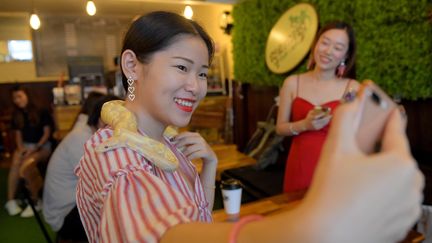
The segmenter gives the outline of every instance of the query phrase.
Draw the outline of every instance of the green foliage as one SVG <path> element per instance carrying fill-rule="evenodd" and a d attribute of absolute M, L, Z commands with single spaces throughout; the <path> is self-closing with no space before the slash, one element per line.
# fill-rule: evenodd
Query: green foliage
<path fill-rule="evenodd" d="M 432 97 L 432 26 L 427 20 L 428 1 L 424 0 L 410 1 L 394 1 L 360 0 L 356 2 L 356 10 L 354 14 L 356 21 L 355 29 L 357 38 L 358 50 L 357 68 L 359 79 L 364 79 L 366 78 L 374 80 L 382 86 L 385 90 L 391 94 L 397 94 L 408 99 L 415 99 Z"/>
<path fill-rule="evenodd" d="M 432 97 L 432 24 L 427 19 L 428 11 L 431 11 L 432 0 L 355 0 L 351 1 L 343 0 L 309 0 L 308 2 L 316 7 L 321 24 L 334 20 L 342 20 L 352 24 L 356 34 L 358 48 L 357 65 L 357 80 L 370 79 L 375 81 L 391 94 L 396 94 L 409 99 L 427 98 Z M 297 67 L 289 73 L 278 75 L 270 72 L 265 63 L 265 46 L 269 32 L 282 14 L 289 8 L 302 1 L 288 0 L 244 0 L 235 5 L 233 12 L 235 27 L 233 32 L 234 58 L 234 73 L 237 80 L 259 85 L 279 86 L 287 75 L 306 71 L 306 59 Z"/>

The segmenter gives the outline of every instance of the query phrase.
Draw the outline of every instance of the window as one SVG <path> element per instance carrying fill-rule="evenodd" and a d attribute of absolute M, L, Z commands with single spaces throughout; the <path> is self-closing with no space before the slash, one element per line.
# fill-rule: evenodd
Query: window
<path fill-rule="evenodd" d="M 11 40 L 9 41 L 8 42 L 8 46 L 9 54 L 11 59 L 17 61 L 31 61 L 33 58 L 32 48 L 32 44 L 30 40 Z"/>

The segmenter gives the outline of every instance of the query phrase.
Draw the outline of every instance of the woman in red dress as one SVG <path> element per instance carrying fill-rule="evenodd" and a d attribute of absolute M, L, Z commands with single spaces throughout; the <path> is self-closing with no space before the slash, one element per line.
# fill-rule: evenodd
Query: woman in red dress
<path fill-rule="evenodd" d="M 277 122 L 277 133 L 286 136 L 294 136 L 287 161 L 284 182 L 284 192 L 307 189 L 310 185 L 323 143 L 326 138 L 333 111 L 340 103 L 340 99 L 348 92 L 357 89 L 358 84 L 355 80 L 355 61 L 356 47 L 354 33 L 351 26 L 342 22 L 333 22 L 323 27 L 317 35 L 312 48 L 308 66 L 309 72 L 293 75 L 286 78 L 281 89 Z"/>

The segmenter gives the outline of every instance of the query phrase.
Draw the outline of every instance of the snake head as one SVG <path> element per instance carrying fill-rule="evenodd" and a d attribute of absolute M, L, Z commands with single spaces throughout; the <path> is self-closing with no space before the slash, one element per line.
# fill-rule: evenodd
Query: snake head
<path fill-rule="evenodd" d="M 126 147 L 126 143 L 125 142 L 120 140 L 119 137 L 114 136 L 112 137 L 100 144 L 96 146 L 95 151 L 99 153 L 107 152 L 108 151 L 118 148 L 122 147 Z"/>
<path fill-rule="evenodd" d="M 125 129 L 119 129 L 113 136 L 97 146 L 96 145 L 95 151 L 99 153 L 103 153 L 118 148 L 125 147 L 134 151 L 140 154 L 159 168 L 165 171 L 172 172 L 178 168 L 179 164 L 178 160 L 174 153 L 166 146 L 164 144 L 152 139 L 148 137 L 143 136 L 135 132 L 135 133 Z"/>

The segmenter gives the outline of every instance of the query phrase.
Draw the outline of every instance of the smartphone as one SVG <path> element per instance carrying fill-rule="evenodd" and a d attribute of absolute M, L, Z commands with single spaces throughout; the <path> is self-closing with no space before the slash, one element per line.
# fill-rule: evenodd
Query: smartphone
<path fill-rule="evenodd" d="M 320 106 L 315 106 L 313 110 L 313 111 L 315 115 L 315 119 L 320 119 L 330 114 L 331 110 L 331 108 L 330 107 Z"/>
<path fill-rule="evenodd" d="M 384 129 L 390 114 L 397 106 L 395 102 L 377 85 L 369 80 L 365 80 L 362 85 L 360 92 L 365 92 L 366 98 L 362 111 L 359 127 L 356 133 L 356 139 L 359 146 L 362 151 L 368 154 L 379 152 Z"/>

